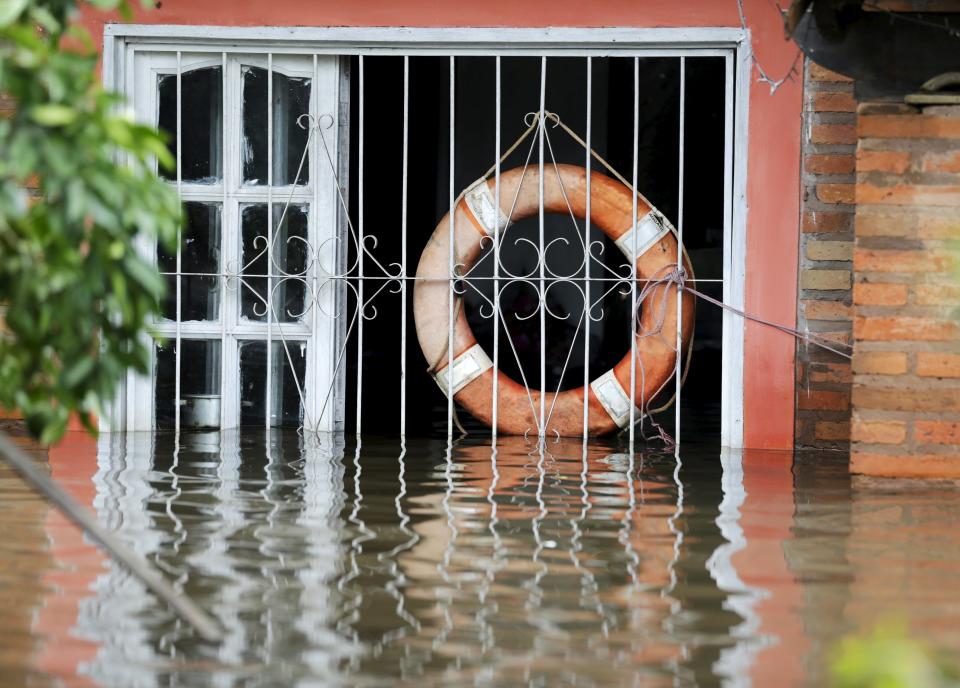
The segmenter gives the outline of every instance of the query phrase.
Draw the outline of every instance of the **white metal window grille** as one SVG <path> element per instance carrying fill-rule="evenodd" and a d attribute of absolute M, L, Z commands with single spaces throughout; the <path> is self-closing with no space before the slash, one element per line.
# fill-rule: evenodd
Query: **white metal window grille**
<path fill-rule="evenodd" d="M 337 273 L 337 219 L 333 175 L 318 158 L 310 123 L 321 109 L 336 123 L 340 74 L 336 57 L 193 52 L 175 51 L 139 51 L 130 74 L 137 117 L 168 131 L 176 170 L 160 170 L 184 200 L 185 217 L 178 251 L 169 255 L 162 247 L 144 246 L 167 281 L 168 295 L 155 328 L 166 340 L 157 345 L 151 377 L 130 379 L 126 402 L 128 429 L 314 424 L 323 400 L 318 394 L 333 384 L 329 353 L 338 331 L 316 316 L 317 310 L 333 313 L 336 293 L 316 286 L 322 272 Z"/>
<path fill-rule="evenodd" d="M 589 171 L 604 163 L 591 155 L 591 59 L 614 57 L 632 61 L 633 157 L 623 182 L 642 192 L 637 177 L 640 59 L 669 57 L 679 61 L 678 192 L 676 216 L 669 219 L 682 246 L 684 231 L 685 68 L 689 57 L 714 57 L 724 60 L 723 265 L 721 281 L 723 300 L 737 307 L 742 301 L 743 241 L 743 155 L 734 156 L 734 147 L 745 147 L 745 79 L 749 56 L 738 30 L 639 31 L 333 30 L 243 30 L 202 27 L 117 27 L 108 27 L 105 54 L 106 79 L 124 85 L 142 119 L 175 127 L 176 185 L 186 204 L 188 220 L 180 250 L 172 256 L 147 246 L 172 286 L 164 318 L 156 327 L 169 341 L 158 346 L 151 378 L 131 378 L 117 405 L 126 415 L 113 423 L 132 429 L 168 427 L 296 424 L 315 430 L 338 430 L 345 419 L 345 383 L 356 389 L 354 428 L 360 433 L 372 402 L 364 397 L 365 324 L 377 316 L 377 299 L 392 292 L 401 311 L 394 393 L 399 396 L 398 431 L 406 432 L 407 400 L 413 371 L 408 371 L 408 293 L 413 288 L 418 250 L 408 238 L 410 65 L 412 56 L 443 57 L 448 63 L 449 209 L 453 211 L 461 190 L 455 187 L 457 123 L 456 60 L 466 56 L 488 56 L 495 84 L 488 97 L 496 113 L 490 177 L 495 180 L 495 205 L 499 205 L 500 156 L 506 146 L 500 117 L 502 56 L 524 55 L 540 59 L 539 100 L 529 117 L 528 161 L 541 183 L 536 271 L 523 275 L 503 274 L 500 253 L 510 234 L 497 228 L 488 239 L 494 297 L 488 300 L 487 317 L 501 320 L 500 295 L 507 284 L 521 282 L 537 295 L 531 317 L 540 323 L 540 366 L 522 380 L 532 406 L 529 433 L 546 436 L 552 411 L 546 381 L 544 339 L 551 313 L 546 295 L 555 283 L 576 284 L 584 299 L 577 326 L 588 332 L 596 320 L 594 295 L 621 289 L 635 310 L 642 291 L 634 263 L 617 272 L 592 253 L 589 220 L 583 229 L 584 262 L 575 276 L 553 273 L 545 257 L 553 239 L 544 233 L 543 180 L 551 165 L 553 116 L 544 97 L 554 58 L 577 57 L 588 64 L 582 164 Z M 395 177 L 403 198 L 394 232 L 400 233 L 400 260 L 386 262 L 377 252 L 378 233 L 389 230 L 364 223 L 365 169 L 372 157 L 365 144 L 370 125 L 364 113 L 366 59 L 383 54 L 402 59 L 402 164 Z M 739 445 L 742 327 L 724 312 L 722 442 Z M 446 367 L 454 370 L 453 327 L 455 305 L 467 290 L 478 291 L 455 258 L 452 240 L 447 274 L 449 334 Z M 356 55 L 359 107 L 352 123 L 356 144 L 349 147 L 345 58 Z M 447 433 L 455 430 L 454 375 L 437 376 L 447 395 Z M 641 413 L 631 385 L 624 424 L 632 444 Z M 496 336 L 489 358 L 495 372 L 509 352 Z M 347 189 L 347 161 L 356 156 L 356 189 Z M 346 357 L 355 356 L 355 379 L 345 382 Z M 673 386 L 679 399 L 682 371 L 678 359 Z M 629 318 L 631 351 L 636 347 L 636 319 Z M 496 381 L 490 403 L 495 421 L 498 413 Z M 675 404 L 675 433 L 680 429 L 680 404 Z M 184 93 L 198 98 L 184 111 Z M 197 119 L 209 135 L 196 138 Z M 640 221 L 635 197 L 632 225 Z M 631 379 L 644 373 L 631 364 Z M 246 115 L 259 107 L 259 120 Z M 591 383 L 584 364 L 584 388 Z M 351 214 L 351 193 L 358 201 Z M 378 381 L 386 395 L 388 381 Z"/>

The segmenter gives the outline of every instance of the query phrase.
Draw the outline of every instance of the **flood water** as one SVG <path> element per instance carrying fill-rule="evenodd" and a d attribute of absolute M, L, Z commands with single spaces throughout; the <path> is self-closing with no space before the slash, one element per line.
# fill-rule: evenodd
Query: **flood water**
<path fill-rule="evenodd" d="M 178 450 L 172 434 L 113 435 L 99 443 L 74 436 L 46 459 L 55 478 L 220 621 L 227 634 L 222 644 L 205 643 L 4 468 L 0 469 L 0 667 L 4 685 L 214 686 L 427 685 L 824 685 L 829 652 L 839 638 L 890 617 L 908 621 L 913 634 L 941 649 L 960 650 L 960 532 L 960 488 L 951 482 L 879 481 L 849 476 L 844 454 L 738 453 L 684 443 L 678 458 L 658 451 L 630 453 L 615 445 L 548 442 L 543 449 L 520 438 L 501 439 L 494 453 L 487 440 L 442 441 L 309 438 L 283 433 L 182 434 Z"/>

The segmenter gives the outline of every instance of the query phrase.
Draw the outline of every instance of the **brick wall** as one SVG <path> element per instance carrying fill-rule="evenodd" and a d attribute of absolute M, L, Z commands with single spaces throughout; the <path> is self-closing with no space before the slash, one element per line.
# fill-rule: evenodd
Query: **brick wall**
<path fill-rule="evenodd" d="M 960 237 L 960 106 L 928 108 L 922 111 L 902 105 L 862 105 L 859 111 L 858 130 L 856 237 L 854 268 L 855 339 L 851 468 L 854 472 L 881 475 L 931 475 L 960 477 L 960 283 L 957 242 Z"/>
<path fill-rule="evenodd" d="M 807 60 L 805 71 L 804 135 L 802 182 L 798 328 L 840 342 L 849 343 L 852 329 L 851 303 L 854 201 L 855 184 L 856 108 L 851 80 Z M 802 447 L 847 448 L 849 444 L 851 371 L 848 360 L 818 348 L 800 344 L 797 349 L 797 384 L 795 444 Z"/>

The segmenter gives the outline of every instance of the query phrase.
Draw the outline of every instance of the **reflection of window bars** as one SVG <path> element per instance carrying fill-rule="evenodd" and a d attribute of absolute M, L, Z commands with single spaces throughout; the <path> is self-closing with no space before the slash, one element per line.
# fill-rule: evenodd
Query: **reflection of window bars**
<path fill-rule="evenodd" d="M 222 233 L 212 254 L 215 270 L 195 274 L 184 268 L 184 249 L 178 251 L 172 273 L 176 303 L 172 320 L 157 325 L 174 343 L 174 399 L 182 399 L 182 375 L 201 374 L 209 387 L 217 367 L 222 390 L 221 427 L 234 425 L 241 416 L 238 375 L 242 342 L 261 341 L 278 344 L 263 347 L 264 423 L 269 426 L 290 415 L 284 407 L 289 385 L 295 388 L 304 425 L 318 429 L 336 429 L 343 421 L 343 380 L 348 338 L 357 343 L 356 428 L 362 430 L 365 324 L 377 315 L 376 302 L 385 291 L 400 294 L 399 364 L 400 432 L 405 432 L 408 376 L 405 364 L 408 332 L 407 296 L 410 280 L 410 249 L 415 260 L 421 246 L 409 246 L 407 220 L 411 59 L 403 51 L 403 166 L 398 182 L 402 188 L 400 259 L 395 263 L 377 252 L 376 236 L 364 219 L 364 168 L 366 161 L 364 108 L 366 55 L 399 53 L 367 47 L 337 49 L 340 56 L 358 55 L 359 108 L 356 151 L 348 151 L 342 136 L 344 99 L 329 98 L 320 86 L 340 79 L 340 60 L 327 52 L 294 54 L 245 45 L 242 52 L 212 52 L 199 45 L 194 53 L 153 49 L 151 54 L 162 56 L 160 90 L 175 77 L 176 184 L 185 200 L 223 208 Z M 576 327 L 588 333 L 597 316 L 597 295 L 623 288 L 635 309 L 637 301 L 636 265 L 612 275 L 602 259 L 593 254 L 589 220 L 583 229 L 584 259 L 580 272 L 565 281 L 552 274 L 545 255 L 553 244 L 544 231 L 542 188 L 539 233 L 532 249 L 539 255 L 536 273 L 524 281 L 535 296 L 533 316 L 540 330 L 540 365 L 522 383 L 535 402 L 529 431 L 544 436 L 550 433 L 551 396 L 536 393 L 547 386 L 545 343 L 549 319 L 548 292 L 558 280 L 575 284 L 585 302 Z M 633 155 L 628 184 L 637 188 L 638 94 L 639 58 L 650 55 L 677 57 L 680 67 L 680 93 L 684 94 L 686 55 L 711 55 L 726 59 L 724 188 L 725 272 L 730 268 L 730 229 L 732 205 L 733 48 L 653 48 L 604 46 L 557 50 L 563 56 L 575 55 L 590 65 L 594 55 L 633 58 Z M 202 68 L 220 77 L 221 106 L 212 98 L 204 105 L 210 133 L 207 148 L 213 179 L 184 178 L 185 127 L 184 94 Z M 455 147 L 458 137 L 455 86 L 458 55 L 477 51 L 449 45 L 426 50 L 449 60 L 449 207 L 453 210 L 461 190 L 454 187 Z M 443 362 L 449 368 L 455 357 L 452 334 L 456 301 L 485 277 L 462 280 L 451 241 L 448 276 L 448 350 Z M 501 291 L 519 280 L 502 272 L 500 233 L 488 238 L 494 292 L 483 314 L 501 320 Z M 214 280 L 215 292 L 207 302 L 205 321 L 184 319 L 185 281 L 200 277 Z M 541 116 L 534 124 L 529 151 L 541 185 L 552 164 L 549 129 Z M 490 55 L 490 68 L 496 72 L 496 88 L 489 97 L 496 109 L 494 158 L 507 146 L 501 135 L 501 57 L 509 48 Z M 259 135 L 231 113 L 248 108 L 247 94 L 265 95 L 261 109 L 267 121 Z M 349 219 L 345 179 L 347 154 L 358 156 L 358 215 Z M 210 346 L 203 361 L 182 361 L 184 339 L 221 340 L 220 354 Z M 683 99 L 681 94 L 679 196 L 676 226 L 683 240 Z M 252 251 L 245 251 L 246 208 L 264 207 L 257 229 L 251 229 Z M 490 357 L 496 372 L 513 343 L 494 335 Z M 539 113 L 548 110 L 544 95 L 552 57 L 540 57 Z M 629 423 L 631 441 L 639 414 L 635 386 L 630 384 Z M 246 167 L 260 153 L 265 153 L 266 183 Z M 584 142 L 590 148 L 592 101 L 590 95 L 581 106 L 587 114 Z M 291 215 L 306 213 L 305 237 L 290 229 Z M 590 336 L 584 338 L 584 386 L 589 385 Z M 447 429 L 454 428 L 454 401 L 448 393 Z M 493 419 L 498 418 L 498 377 L 494 374 Z M 581 164 L 589 170 L 599 166 L 585 150 Z M 499 204 L 500 162 L 492 170 Z M 180 403 L 174 403 L 173 427 L 180 427 Z M 224 140 L 237 141 L 242 164 Z M 347 292 L 356 300 L 351 313 L 344 310 Z M 303 145 L 298 150 L 289 143 L 299 134 Z M 297 167 L 302 162 L 298 183 L 291 186 Z M 631 380 L 644 374 L 632 365 Z M 592 71 L 587 68 L 587 89 L 590 94 Z M 304 262 L 291 268 L 298 255 L 305 255 Z M 356 256 L 346 265 L 347 247 Z M 674 389 L 680 392 L 679 364 Z M 325 216 L 318 216 L 323 195 Z M 635 199 L 632 224 L 638 221 Z M 321 225 L 333 233 L 319 234 Z"/>

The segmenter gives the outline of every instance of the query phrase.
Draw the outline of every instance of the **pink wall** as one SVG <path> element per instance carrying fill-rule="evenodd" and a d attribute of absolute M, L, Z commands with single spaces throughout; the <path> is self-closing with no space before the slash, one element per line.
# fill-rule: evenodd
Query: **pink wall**
<path fill-rule="evenodd" d="M 509 27 L 574 26 L 664 27 L 740 25 L 736 0 L 594 0 L 588 3 L 581 0 L 489 0 L 473 3 L 432 0 L 363 0 L 359 2 L 276 0 L 160 0 L 157 10 L 137 12 L 134 21 L 143 23 L 215 25 L 378 26 L 494 26 Z M 787 83 L 772 96 L 767 85 L 751 81 L 749 127 L 746 310 L 768 320 L 792 326 L 796 320 L 799 213 L 799 184 L 802 90 L 799 80 Z M 791 448 L 793 444 L 794 384 L 794 343 L 789 336 L 755 325 L 746 326 L 744 386 L 745 445 L 760 448 Z M 791 67 L 797 47 L 784 40 L 781 19 L 769 0 L 743 0 L 755 52 L 769 74 L 778 78 Z M 88 10 L 81 20 L 96 39 L 101 39 L 105 15 Z"/>

